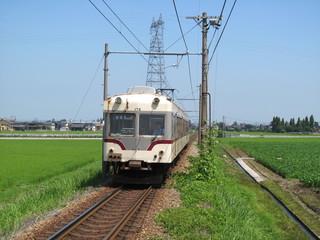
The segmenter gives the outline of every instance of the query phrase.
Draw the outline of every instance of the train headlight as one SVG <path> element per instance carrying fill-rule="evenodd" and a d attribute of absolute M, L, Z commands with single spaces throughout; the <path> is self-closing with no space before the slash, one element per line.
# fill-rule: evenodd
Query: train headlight
<path fill-rule="evenodd" d="M 160 101 L 160 99 L 156 97 L 155 99 L 154 97 L 153 104 L 158 105 Z"/>
<path fill-rule="evenodd" d="M 164 153 L 164 151 L 162 150 L 160 151 L 159 152 L 159 156 L 162 157 Z"/>
<path fill-rule="evenodd" d="M 115 100 L 115 103 L 120 104 L 121 104 L 122 99 L 119 97 L 118 96 Z"/>

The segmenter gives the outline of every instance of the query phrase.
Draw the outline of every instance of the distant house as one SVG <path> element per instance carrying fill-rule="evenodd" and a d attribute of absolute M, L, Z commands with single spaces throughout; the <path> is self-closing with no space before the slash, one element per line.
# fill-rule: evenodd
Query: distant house
<path fill-rule="evenodd" d="M 99 122 L 95 123 L 94 122 L 95 129 L 92 131 L 98 131 L 102 130 L 103 126 L 103 124 Z"/>
<path fill-rule="evenodd" d="M 56 126 L 54 122 L 52 122 L 48 121 L 44 123 L 46 129 L 48 130 L 55 131 L 56 130 Z"/>
<path fill-rule="evenodd" d="M 55 130 L 60 131 L 69 131 L 69 124 L 66 120 L 63 120 L 55 122 Z"/>
<path fill-rule="evenodd" d="M 86 129 L 86 123 L 71 123 L 69 127 L 70 130 L 73 131 L 85 131 Z"/>
<path fill-rule="evenodd" d="M 13 129 L 16 131 L 26 131 L 27 129 L 27 124 L 28 123 L 24 122 L 17 121 L 13 123 Z"/>
<path fill-rule="evenodd" d="M 95 125 L 92 123 L 86 123 L 85 126 L 85 131 L 95 131 Z"/>
<path fill-rule="evenodd" d="M 9 121 L 4 119 L 0 119 L 0 131 L 11 131 L 13 130 L 12 125 L 13 124 Z"/>

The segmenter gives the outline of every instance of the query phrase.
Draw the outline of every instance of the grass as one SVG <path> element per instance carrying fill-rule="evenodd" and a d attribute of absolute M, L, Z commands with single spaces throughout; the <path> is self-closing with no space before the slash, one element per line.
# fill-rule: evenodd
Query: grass
<path fill-rule="evenodd" d="M 97 161 L 101 156 L 101 141 L 97 140 L 92 140 L 88 141 L 82 140 L 0 140 L 0 163 L 2 167 L 0 169 L 0 192 L 14 186 L 20 186 L 22 187 L 27 184 L 40 182 L 47 179 L 65 172 L 72 171 L 91 162 Z"/>
<path fill-rule="evenodd" d="M 88 186 L 93 186 L 97 184 L 101 181 L 101 141 L 97 140 L 0 140 L 0 162 L 3 167 L 0 170 L 1 181 L 0 208 L 0 238 L 5 237 L 20 227 L 24 220 L 32 217 L 38 216 L 50 210 L 60 207 L 77 192 L 82 191 Z"/>
<path fill-rule="evenodd" d="M 236 135 L 245 135 L 262 136 L 305 136 L 320 135 L 315 133 L 312 134 L 296 132 L 279 133 L 269 132 L 251 132 L 247 131 L 243 132 L 231 131 L 226 131 L 225 134 Z"/>
<path fill-rule="evenodd" d="M 259 162 L 284 177 L 292 179 L 298 179 L 307 186 L 320 188 L 320 138 L 267 138 L 269 139 L 261 138 L 243 138 L 239 139 L 231 138 L 220 139 L 222 143 L 228 143 L 233 146 L 241 148 L 252 157 L 253 157 Z"/>
<path fill-rule="evenodd" d="M 177 174 L 173 177 L 176 179 L 176 187 L 180 190 L 183 203 L 181 207 L 167 210 L 157 216 L 157 220 L 165 227 L 170 234 L 172 239 L 284 239 L 308 239 L 302 231 L 285 215 L 277 204 L 271 200 L 269 196 L 256 184 L 250 180 L 229 160 L 222 157 L 223 153 L 220 153 L 214 148 L 213 139 L 209 139 L 210 141 L 206 148 L 200 152 L 200 157 L 192 158 L 191 160 L 193 165 L 188 174 Z M 204 161 L 210 161 L 210 163 L 198 164 Z M 203 169 L 204 165 L 212 167 Z"/>

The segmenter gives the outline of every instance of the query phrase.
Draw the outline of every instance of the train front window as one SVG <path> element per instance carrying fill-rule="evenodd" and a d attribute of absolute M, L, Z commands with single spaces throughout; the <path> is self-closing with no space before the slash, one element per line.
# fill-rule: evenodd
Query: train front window
<path fill-rule="evenodd" d="M 110 116 L 110 135 L 134 135 L 135 133 L 135 114 L 121 113 L 111 113 Z"/>
<path fill-rule="evenodd" d="M 148 135 L 159 136 L 163 136 L 165 132 L 164 130 L 165 122 L 165 117 L 164 115 L 142 114 L 140 116 L 139 131 L 139 135 Z"/>

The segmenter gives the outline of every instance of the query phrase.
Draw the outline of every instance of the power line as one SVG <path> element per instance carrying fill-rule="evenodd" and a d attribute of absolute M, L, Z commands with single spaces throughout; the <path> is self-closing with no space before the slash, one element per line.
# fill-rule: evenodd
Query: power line
<path fill-rule="evenodd" d="M 89 1 L 94 8 L 102 15 L 105 20 L 107 20 L 112 27 L 123 37 L 136 52 L 138 54 L 148 63 L 148 61 L 143 55 L 122 33 L 105 15 L 102 12 L 91 0 L 89 0 Z M 122 23 L 125 27 L 126 27 L 124 23 L 118 18 Z M 168 85 L 170 88 L 170 85 L 168 81 Z M 184 34 L 182 33 L 183 38 L 184 38 Z M 184 104 L 180 102 L 181 106 L 182 105 Z M 194 27 L 189 31 L 190 32 Z M 113 12 L 110 8 L 109 9 Z M 128 28 L 127 29 L 131 32 Z M 153 70 L 157 71 L 156 69 Z M 196 27 L 198 25 L 197 23 Z M 108 6 L 107 3 L 106 5 Z M 116 15 L 115 12 L 114 14 Z M 132 34 L 134 35 L 133 32 Z M 137 40 L 139 41 L 138 38 Z M 141 44 L 143 45 L 142 42 Z M 179 55 L 178 53 L 177 55 Z"/>
<path fill-rule="evenodd" d="M 210 58 L 208 65 L 210 65 L 210 63 L 216 50 L 218 46 L 222 36 L 227 25 L 232 13 L 234 8 L 237 1 L 238 0 L 235 0 L 229 14 L 225 24 L 221 33 L 217 42 Z"/>
<path fill-rule="evenodd" d="M 94 3 L 90 0 L 89 1 L 95 8 L 109 23 L 119 34 L 123 37 L 136 52 L 148 63 L 148 61 L 131 42 L 127 39 L 117 27 L 108 19 Z M 153 69 L 157 72 L 157 71 L 154 67 Z"/>
<path fill-rule="evenodd" d="M 124 38 L 135 51 L 139 53 L 139 50 L 136 48 L 135 47 L 122 33 L 110 20 L 106 17 L 94 3 L 90 0 L 89 1 L 96 9 L 109 23 L 120 35 Z M 146 58 L 142 57 L 144 56 L 140 54 L 141 57 L 147 62 L 148 62 Z"/>
<path fill-rule="evenodd" d="M 188 52 L 188 47 L 186 42 L 185 37 L 183 33 L 182 27 L 180 21 L 177 9 L 175 2 L 175 0 L 173 0 L 173 3 L 176 15 L 180 30 L 186 49 L 187 54 Z M 189 55 L 187 55 L 188 65 L 189 80 L 190 84 L 191 90 L 193 89 L 192 82 L 191 74 L 190 59 Z M 193 98 L 195 98 L 194 95 L 193 96 Z M 193 94 L 193 92 L 191 93 Z"/>
<path fill-rule="evenodd" d="M 210 47 L 212 43 L 216 33 L 219 28 L 218 27 L 220 26 L 220 22 L 222 19 L 223 14 L 224 10 L 227 0 L 225 0 L 223 4 L 222 9 L 220 13 L 220 15 L 217 26 L 215 29 L 214 33 L 210 41 L 208 49 L 210 49 Z"/>
<path fill-rule="evenodd" d="M 175 2 L 175 0 L 173 0 L 173 3 L 176 15 L 180 30 L 186 49 L 186 52 L 188 52 L 188 47 L 183 33 L 180 21 L 177 10 Z"/>
<path fill-rule="evenodd" d="M 117 18 L 125 27 L 133 36 L 148 52 L 148 49 L 136 36 L 127 26 L 118 16 L 112 9 L 105 1 L 106 0 L 102 0 L 104 3 L 109 9 Z"/>
<path fill-rule="evenodd" d="M 174 42 L 168 47 L 163 51 L 165 52 L 179 41 L 185 36 L 189 33 L 197 26 L 202 22 L 197 22 L 195 26 L 194 26 L 188 31 L 184 34 L 182 34 L 182 37 L 181 37 Z"/>
<path fill-rule="evenodd" d="M 86 98 L 91 87 L 93 82 L 96 77 L 98 71 L 101 65 L 103 58 L 104 60 L 104 55 L 103 55 L 97 68 L 90 83 L 82 100 L 75 115 L 73 119 L 74 119 L 75 122 L 76 118 L 77 117 L 80 110 Z"/>

